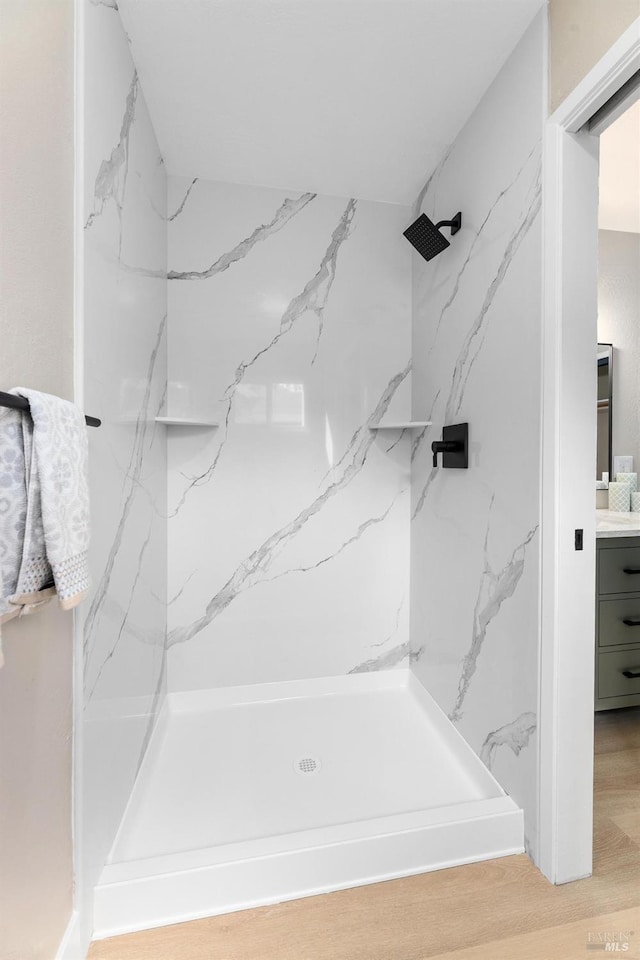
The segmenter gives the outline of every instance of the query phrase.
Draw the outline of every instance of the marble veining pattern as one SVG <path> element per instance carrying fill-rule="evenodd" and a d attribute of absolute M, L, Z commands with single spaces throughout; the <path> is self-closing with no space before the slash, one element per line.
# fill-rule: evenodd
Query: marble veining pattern
<path fill-rule="evenodd" d="M 454 722 L 461 720 L 463 704 L 471 682 L 476 670 L 478 660 L 491 623 L 499 613 L 503 603 L 513 596 L 524 571 L 526 548 L 537 532 L 538 526 L 529 531 L 524 540 L 516 547 L 505 565 L 498 573 L 494 572 L 488 558 L 487 541 L 491 527 L 488 523 L 484 547 L 485 559 L 473 616 L 472 638 L 470 647 L 463 660 L 461 674 L 455 703 L 448 717 Z"/>
<path fill-rule="evenodd" d="M 423 212 L 423 204 L 426 196 L 429 191 L 434 189 L 438 179 L 450 155 L 451 148 L 448 148 L 440 159 L 430 175 L 428 177 L 417 195 L 412 207 L 412 214 L 415 219 Z"/>
<path fill-rule="evenodd" d="M 500 202 L 505 198 L 526 172 L 527 166 L 533 162 L 534 169 L 539 171 L 539 165 L 536 161 L 539 148 L 537 143 L 527 158 L 526 162 L 520 169 L 510 184 L 501 189 L 497 197 L 491 204 L 484 218 L 474 233 L 470 246 L 460 269 L 457 271 L 452 289 L 440 311 L 435 331 L 435 340 L 438 337 L 444 317 L 455 301 L 466 270 L 491 221 L 492 216 L 499 211 Z M 522 235 L 519 227 L 507 248 L 496 277 L 490 285 L 487 296 L 479 315 L 468 333 L 464 348 L 464 353 L 460 360 L 464 360 L 464 356 L 468 351 L 471 344 L 480 331 L 495 292 L 499 285 L 500 277 L 504 275 L 515 250 L 518 239 Z M 536 194 L 540 191 L 539 178 L 536 187 Z M 455 392 L 451 391 L 450 402 Z M 529 214 L 526 220 L 530 219 L 531 210 Z"/>
<path fill-rule="evenodd" d="M 452 386 L 445 412 L 445 420 L 457 416 L 463 403 L 465 387 L 475 362 L 482 348 L 486 334 L 486 321 L 495 296 L 500 288 L 511 263 L 522 241 L 538 218 L 541 207 L 540 161 L 538 155 L 538 169 L 531 202 L 513 234 L 509 239 L 497 271 L 489 287 L 479 312 L 465 339 L 460 355 L 453 372 Z"/>
<path fill-rule="evenodd" d="M 464 389 L 476 359 L 482 348 L 486 334 L 486 327 L 490 319 L 490 308 L 520 244 L 539 216 L 541 207 L 540 148 L 537 144 L 513 182 L 501 191 L 497 199 L 492 205 L 474 236 L 461 268 L 456 274 L 452 290 L 440 311 L 433 340 L 437 341 L 443 319 L 456 300 L 463 276 L 484 229 L 501 200 L 508 196 L 510 189 L 518 184 L 528 167 L 532 166 L 535 179 L 531 187 L 531 200 L 509 239 L 495 275 L 489 285 L 480 309 L 465 337 L 453 368 L 444 415 L 444 423 L 455 422 L 463 403 Z M 421 511 L 436 473 L 433 469 L 428 475 L 414 507 L 413 518 Z"/>
<path fill-rule="evenodd" d="M 480 757 L 490 770 L 493 768 L 495 754 L 499 747 L 508 746 L 517 757 L 523 748 L 527 746 L 537 727 L 537 718 L 533 712 L 524 712 L 513 721 L 496 730 L 489 733 L 482 746 Z"/>
<path fill-rule="evenodd" d="M 136 101 L 139 87 L 137 73 L 134 68 L 125 103 L 124 112 L 118 142 L 113 148 L 108 159 L 102 161 L 96 177 L 94 187 L 93 208 L 86 220 L 85 229 L 90 228 L 97 217 L 101 215 L 109 199 L 114 202 L 120 217 L 124 200 L 128 173 L 129 139 L 132 125 L 134 121 Z"/>
<path fill-rule="evenodd" d="M 178 217 L 169 221 L 169 408 L 173 413 L 219 419 L 215 436 L 169 435 L 169 688 L 178 689 L 347 673 L 357 665 L 380 657 L 380 668 L 409 662 L 408 607 L 396 622 L 402 597 L 407 594 L 410 436 L 390 441 L 368 429 L 386 415 L 409 415 L 410 255 L 401 234 L 409 215 L 405 208 L 359 201 L 198 181 Z M 179 210 L 192 181 L 170 177 L 168 209 Z M 374 582 L 377 603 L 373 604 L 367 570 Z"/>
<path fill-rule="evenodd" d="M 348 673 L 353 674 L 371 672 L 393 668 L 399 664 L 413 664 L 419 661 L 423 652 L 422 648 L 416 650 L 412 649 L 410 641 L 398 644 L 383 652 L 362 662 L 351 669 Z M 387 644 L 397 633 L 399 622 L 398 618 L 393 634 L 374 646 L 382 646 Z"/>
<path fill-rule="evenodd" d="M 272 577 L 263 578 L 261 582 L 266 583 L 282 577 L 298 573 L 307 573 L 317 569 L 324 564 L 336 558 L 339 554 L 361 538 L 367 530 L 385 521 L 398 500 L 400 495 L 399 494 L 381 515 L 367 519 L 361 523 L 353 534 L 332 553 L 306 566 L 301 566 L 281 571 Z M 404 489 L 401 494 L 405 493 Z"/>
<path fill-rule="evenodd" d="M 135 568 L 135 572 L 131 585 L 126 607 L 123 613 L 112 645 L 106 656 L 103 655 L 102 662 L 86 694 L 88 701 L 92 698 L 100 681 L 104 670 L 116 654 L 119 645 L 122 639 L 123 633 L 129 617 L 141 574 L 143 562 L 152 535 L 153 519 L 140 549 Z"/>
<path fill-rule="evenodd" d="M 333 233 L 329 244 L 316 273 L 305 285 L 304 289 L 288 305 L 281 319 L 279 330 L 267 345 L 262 348 L 248 361 L 244 361 L 239 364 L 234 381 L 225 392 L 225 398 L 230 396 L 244 377 L 246 372 L 258 359 L 277 345 L 281 338 L 287 334 L 301 317 L 311 313 L 316 319 L 318 330 L 311 365 L 315 362 L 322 333 L 324 320 L 324 312 L 336 273 L 337 258 L 341 245 L 349 236 L 351 223 L 356 209 L 356 200 L 350 199 Z"/>
<path fill-rule="evenodd" d="M 389 515 L 393 502 L 380 517 L 369 518 L 359 525 L 354 533 L 332 553 L 307 567 L 295 567 L 279 573 L 272 577 L 265 577 L 274 556 L 287 542 L 298 534 L 305 524 L 320 512 L 331 499 L 347 487 L 363 468 L 375 439 L 367 424 L 358 430 L 358 442 L 339 478 L 331 481 L 317 497 L 285 526 L 276 531 L 238 566 L 231 577 L 224 585 L 208 602 L 203 616 L 187 626 L 173 629 L 168 636 L 168 647 L 188 641 L 213 621 L 242 592 L 259 583 L 269 582 L 292 573 L 305 572 L 316 569 L 338 556 L 344 550 L 359 539 L 368 528 L 375 524 L 383 522 Z M 384 415 L 398 387 L 409 374 L 410 364 L 402 372 L 393 377 L 367 423 L 377 423 Z"/>
<path fill-rule="evenodd" d="M 167 307 L 166 174 L 115 0 L 91 0 L 85 4 L 84 151 L 84 405 L 102 418 L 101 429 L 90 431 L 90 486 L 93 528 L 90 555 L 94 591 L 84 612 L 84 704 L 82 782 L 83 814 L 81 912 L 90 922 L 92 890 L 110 849 L 166 691 L 166 430 L 154 422 L 167 400 Z M 143 264 L 146 270 L 129 269 L 129 264 Z"/>
<path fill-rule="evenodd" d="M 188 482 L 171 515 L 175 516 L 183 505 L 186 498 L 193 488 L 209 481 L 217 466 L 227 438 L 235 394 L 247 371 L 265 354 L 272 350 L 301 317 L 311 314 L 316 318 L 318 330 L 314 354 L 311 363 L 316 359 L 323 327 L 323 314 L 336 273 L 338 255 L 341 246 L 348 236 L 356 205 L 355 200 L 350 200 L 333 233 L 328 247 L 317 271 L 301 292 L 292 299 L 283 313 L 277 333 L 248 360 L 241 361 L 236 368 L 234 379 L 224 390 L 224 399 L 226 403 L 221 441 L 213 459 L 201 473 L 188 478 Z M 169 279 L 200 279 L 215 275 L 219 264 L 221 271 L 246 255 L 257 241 L 266 239 L 271 233 L 282 228 L 286 222 L 314 198 L 314 194 L 305 194 L 297 201 L 285 200 L 270 223 L 256 228 L 248 238 L 240 242 L 231 252 L 223 254 L 208 271 L 179 274 L 169 272 Z M 184 209 L 184 200 L 178 210 Z"/>
<path fill-rule="evenodd" d="M 96 623 L 108 592 L 113 569 L 121 549 L 129 515 L 140 492 L 142 472 L 150 438 L 155 431 L 154 416 L 159 413 L 164 401 L 164 392 L 160 399 L 159 409 L 155 410 L 150 409 L 152 387 L 155 381 L 156 364 L 161 347 L 165 346 L 166 313 L 160 324 L 156 340 L 152 350 L 144 385 L 144 393 L 141 408 L 136 420 L 132 445 L 128 464 L 124 472 L 126 486 L 120 515 L 102 573 L 94 589 L 92 598 L 84 625 L 84 644 L 86 657 L 85 670 L 89 667 L 92 649 L 92 638 Z"/>
<path fill-rule="evenodd" d="M 176 219 L 182 212 L 198 180 L 196 176 L 189 185 L 182 199 L 176 209 L 171 215 L 167 216 L 167 220 L 170 222 Z"/>
<path fill-rule="evenodd" d="M 274 215 L 270 222 L 256 227 L 249 237 L 245 238 L 230 251 L 223 254 L 204 270 L 168 271 L 168 280 L 204 280 L 209 279 L 226 270 L 234 263 L 244 258 L 256 244 L 265 240 L 274 233 L 280 230 L 302 209 L 315 198 L 315 194 L 307 193 L 294 200 L 289 198 L 285 199 Z M 185 208 L 183 202 L 179 210 Z"/>
<path fill-rule="evenodd" d="M 462 210 L 462 229 L 439 257 L 428 263 L 413 255 L 413 411 L 431 410 L 432 425 L 424 438 L 413 438 L 411 529 L 411 650 L 422 652 L 412 669 L 525 814 L 526 839 L 535 858 L 537 809 L 535 734 L 537 721 L 538 630 L 540 313 L 541 309 L 541 142 L 543 115 L 543 21 L 537 17 L 417 199 L 414 215 L 423 210 L 435 221 Z M 440 437 L 443 424 L 469 422 L 470 463 L 468 472 L 433 468 L 427 438 Z"/>

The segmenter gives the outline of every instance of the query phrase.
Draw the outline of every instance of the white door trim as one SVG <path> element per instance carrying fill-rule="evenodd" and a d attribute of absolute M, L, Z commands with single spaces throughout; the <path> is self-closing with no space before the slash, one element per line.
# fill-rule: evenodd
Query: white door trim
<path fill-rule="evenodd" d="M 548 120 L 545 126 L 543 166 L 543 261 L 544 267 L 542 425 L 542 548 L 539 734 L 539 866 L 552 883 L 561 883 L 591 875 L 592 857 L 594 611 L 595 557 L 595 494 L 593 470 L 596 418 L 594 361 L 597 332 L 597 215 L 598 139 L 580 130 L 587 121 L 640 67 L 640 22 L 638 18 Z M 574 529 L 584 529 L 584 551 L 574 550 Z"/>
<path fill-rule="evenodd" d="M 587 122 L 640 68 L 640 16 L 616 42 L 548 119 L 548 125 L 557 125 L 570 133 L 577 133 Z"/>

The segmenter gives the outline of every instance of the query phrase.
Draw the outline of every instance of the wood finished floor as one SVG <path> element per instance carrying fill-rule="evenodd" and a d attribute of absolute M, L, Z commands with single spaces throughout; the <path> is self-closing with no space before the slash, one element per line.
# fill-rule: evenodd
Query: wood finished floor
<path fill-rule="evenodd" d="M 629 950 L 617 954 L 631 960 L 640 960 L 640 707 L 596 714 L 594 834 L 594 872 L 591 878 L 558 887 L 551 886 L 524 855 L 484 862 L 234 914 L 186 923 L 94 942 L 87 960 L 427 960 L 589 960 L 601 952 L 587 949 L 588 934 L 633 930 Z"/>

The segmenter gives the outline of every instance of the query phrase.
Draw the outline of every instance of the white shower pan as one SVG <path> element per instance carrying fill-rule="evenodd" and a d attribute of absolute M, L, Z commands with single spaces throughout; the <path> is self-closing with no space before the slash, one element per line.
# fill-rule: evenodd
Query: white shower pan
<path fill-rule="evenodd" d="M 168 695 L 95 896 L 95 934 L 96 938 L 254 907 L 524 851 L 522 810 L 508 797 L 410 671 L 393 671 L 193 692 Z"/>

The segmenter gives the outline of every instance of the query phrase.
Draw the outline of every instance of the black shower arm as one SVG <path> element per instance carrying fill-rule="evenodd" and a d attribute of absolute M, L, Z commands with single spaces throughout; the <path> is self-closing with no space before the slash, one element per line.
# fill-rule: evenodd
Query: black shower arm
<path fill-rule="evenodd" d="M 450 227 L 452 236 L 456 233 L 461 229 L 461 214 L 460 212 L 455 215 L 453 219 L 449 220 L 445 220 L 438 222 L 435 226 L 438 231 L 441 227 Z"/>

